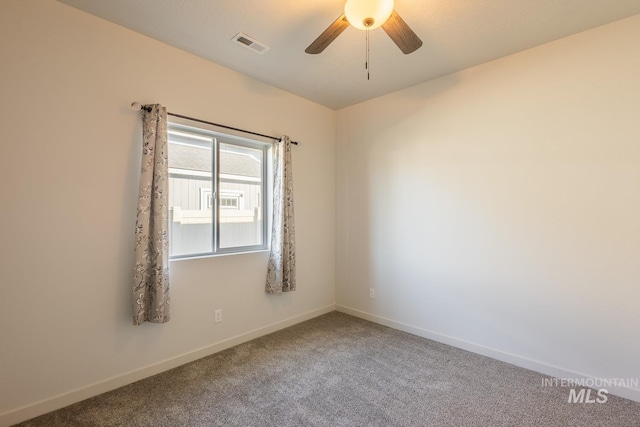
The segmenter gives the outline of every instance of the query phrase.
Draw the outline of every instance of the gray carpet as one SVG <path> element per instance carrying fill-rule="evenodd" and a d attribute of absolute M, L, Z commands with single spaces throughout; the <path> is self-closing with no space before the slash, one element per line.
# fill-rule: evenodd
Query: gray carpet
<path fill-rule="evenodd" d="M 540 374 L 336 312 L 328 314 L 246 343 L 172 370 L 25 422 L 21 426 L 313 426 L 623 426 L 640 426 L 640 404 L 610 395 L 607 404 L 568 404 L 569 389 L 543 387 Z"/>

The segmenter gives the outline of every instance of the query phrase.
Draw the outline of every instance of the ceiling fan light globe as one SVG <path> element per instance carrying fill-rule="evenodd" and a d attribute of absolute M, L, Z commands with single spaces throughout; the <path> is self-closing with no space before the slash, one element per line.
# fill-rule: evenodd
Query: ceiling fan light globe
<path fill-rule="evenodd" d="M 347 0 L 344 9 L 346 17 L 351 25 L 361 30 L 378 28 L 388 20 L 394 8 L 394 0 Z M 373 19 L 373 24 L 366 26 L 365 21 L 370 22 L 370 18 Z"/>

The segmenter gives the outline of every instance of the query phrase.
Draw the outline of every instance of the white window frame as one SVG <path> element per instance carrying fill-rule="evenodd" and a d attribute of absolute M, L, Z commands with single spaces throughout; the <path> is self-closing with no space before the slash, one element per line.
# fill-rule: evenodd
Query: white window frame
<path fill-rule="evenodd" d="M 200 210 L 204 210 L 213 209 L 214 205 L 213 200 L 213 193 L 214 193 L 212 188 L 200 187 Z"/>
<path fill-rule="evenodd" d="M 200 210 L 206 210 L 202 204 L 207 192 L 213 195 L 211 199 L 213 203 L 212 210 L 212 252 L 173 255 L 169 254 L 171 260 L 184 259 L 231 254 L 237 254 L 269 250 L 270 209 L 271 195 L 270 190 L 272 181 L 270 177 L 271 169 L 271 152 L 272 144 L 227 133 L 220 132 L 199 124 L 194 124 L 187 120 L 169 120 L 168 131 L 186 132 L 213 139 L 212 160 L 212 173 L 202 173 L 201 175 L 210 177 L 212 181 L 212 188 L 200 188 Z M 219 148 L 221 143 L 255 149 L 262 151 L 262 165 L 261 178 L 247 178 L 247 181 L 259 182 L 261 179 L 259 207 L 263 219 L 261 236 L 262 244 L 258 245 L 242 246 L 227 248 L 220 248 L 220 231 L 219 210 L 223 208 L 219 204 L 219 197 L 229 196 L 239 198 L 238 208 L 233 207 L 229 209 L 243 209 L 244 203 L 244 195 L 242 191 L 226 190 L 219 191 L 221 177 L 225 176 L 219 173 Z M 181 174 L 176 169 L 174 174 Z M 174 170 L 170 168 L 170 175 Z"/>

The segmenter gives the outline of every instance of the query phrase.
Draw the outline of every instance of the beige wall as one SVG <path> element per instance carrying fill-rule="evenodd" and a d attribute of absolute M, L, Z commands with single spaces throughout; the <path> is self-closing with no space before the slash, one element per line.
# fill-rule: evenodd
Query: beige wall
<path fill-rule="evenodd" d="M 334 242 L 335 112 L 51 0 L 3 0 L 0 4 L 0 130 L 0 191 L 2 203 L 0 214 L 0 426 L 148 375 L 270 330 L 334 308 Z M 162 103 L 174 112 L 276 135 L 286 133 L 303 144 L 293 150 L 297 216 L 298 266 L 298 291 L 279 297 L 264 294 L 267 254 L 261 253 L 172 262 L 171 266 L 172 294 L 172 321 L 165 325 L 131 326 L 130 290 L 133 262 L 133 235 L 141 139 L 140 117 L 128 107 L 132 101 Z M 214 325 L 214 309 L 223 308 L 224 322 Z"/>
<path fill-rule="evenodd" d="M 337 172 L 337 261 L 336 300 L 339 309 L 376 321 L 554 375 L 601 378 L 640 378 L 640 49 L 640 15 L 338 111 Z M 618 389 L 617 393 L 640 401 L 640 389 Z M 369 299 L 369 287 L 376 288 L 376 299 Z"/>

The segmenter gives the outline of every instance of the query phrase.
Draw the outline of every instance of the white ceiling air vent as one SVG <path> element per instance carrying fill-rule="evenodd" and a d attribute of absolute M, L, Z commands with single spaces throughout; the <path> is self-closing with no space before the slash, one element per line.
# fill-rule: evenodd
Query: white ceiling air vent
<path fill-rule="evenodd" d="M 251 50 L 259 54 L 263 54 L 269 50 L 270 48 L 247 35 L 242 33 L 239 33 L 233 37 L 231 41 L 242 46 Z"/>

